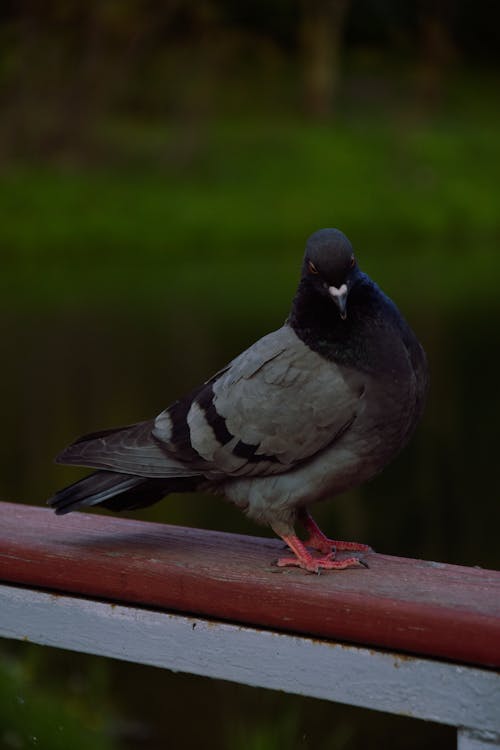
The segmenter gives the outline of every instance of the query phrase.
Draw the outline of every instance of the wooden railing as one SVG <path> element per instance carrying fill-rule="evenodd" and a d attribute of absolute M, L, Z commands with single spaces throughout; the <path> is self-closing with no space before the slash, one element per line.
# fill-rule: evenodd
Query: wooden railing
<path fill-rule="evenodd" d="M 370 569 L 354 569 L 317 576 L 273 565 L 283 550 L 279 541 L 78 513 L 58 519 L 50 510 L 0 502 L 0 636 L 43 644 L 331 700 L 456 726 L 460 750 L 500 747 L 500 572 L 371 554 L 366 556 Z"/>

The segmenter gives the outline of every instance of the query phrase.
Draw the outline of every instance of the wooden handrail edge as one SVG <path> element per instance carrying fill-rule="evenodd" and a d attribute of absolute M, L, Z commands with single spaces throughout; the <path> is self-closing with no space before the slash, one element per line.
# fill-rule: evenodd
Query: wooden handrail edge
<path fill-rule="evenodd" d="M 371 554 L 367 558 L 370 568 L 327 573 L 320 576 L 309 575 L 300 570 L 276 568 L 274 562 L 283 550 L 279 541 L 78 512 L 58 519 L 49 509 L 9 503 L 0 503 L 0 580 L 8 583 L 184 613 L 295 633 L 495 668 L 500 667 L 500 572 Z"/>

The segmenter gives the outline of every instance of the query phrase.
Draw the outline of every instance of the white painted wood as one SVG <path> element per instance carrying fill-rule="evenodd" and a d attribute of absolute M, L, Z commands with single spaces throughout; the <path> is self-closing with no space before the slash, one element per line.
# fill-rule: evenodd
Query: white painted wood
<path fill-rule="evenodd" d="M 459 729 L 458 736 L 457 750 L 495 750 L 496 748 L 500 748 L 500 736 L 492 733 L 487 733 L 463 729 Z"/>
<path fill-rule="evenodd" d="M 451 725 L 500 734 L 500 674 L 493 671 L 346 645 L 162 612 L 0 585 L 0 636 L 139 663 L 334 701 Z M 477 750 L 472 746 L 462 745 L 461 750 Z"/>

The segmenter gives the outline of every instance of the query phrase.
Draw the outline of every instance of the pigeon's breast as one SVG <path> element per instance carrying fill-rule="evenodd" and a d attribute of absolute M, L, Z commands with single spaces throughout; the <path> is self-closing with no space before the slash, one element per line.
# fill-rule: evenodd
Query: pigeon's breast
<path fill-rule="evenodd" d="M 224 492 L 233 502 L 246 509 L 249 515 L 257 521 L 270 522 L 272 517 L 286 515 L 291 509 L 334 496 L 361 484 L 380 472 L 406 444 L 421 414 L 427 381 L 425 355 L 415 338 L 409 348 L 407 338 L 398 335 L 390 344 L 391 357 L 384 360 L 387 366 L 374 367 L 371 373 L 337 365 L 336 377 L 340 376 L 358 393 L 353 419 L 343 432 L 332 436 L 331 442 L 307 460 L 279 475 L 237 480 L 224 488 Z"/>

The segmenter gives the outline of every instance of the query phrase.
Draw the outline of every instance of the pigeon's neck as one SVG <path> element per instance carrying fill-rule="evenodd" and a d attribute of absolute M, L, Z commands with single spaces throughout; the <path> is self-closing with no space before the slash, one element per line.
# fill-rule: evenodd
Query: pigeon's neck
<path fill-rule="evenodd" d="M 347 319 L 342 320 L 337 307 L 329 297 L 319 293 L 308 281 L 307 277 L 302 278 L 292 304 L 291 311 L 287 321 L 299 338 L 311 349 L 328 359 L 342 365 L 372 369 L 371 363 L 373 359 L 371 348 L 373 331 L 370 330 L 377 315 L 377 301 L 374 297 L 383 296 L 369 278 L 362 274 L 349 293 L 347 305 Z"/>
<path fill-rule="evenodd" d="M 308 281 L 307 278 L 302 278 L 292 303 L 291 311 L 287 322 L 299 337 L 313 349 L 323 348 L 329 345 L 334 345 L 335 341 L 342 337 L 342 325 L 348 321 L 342 321 L 337 307 L 332 300 L 325 295 L 319 294 Z"/>

